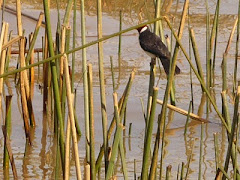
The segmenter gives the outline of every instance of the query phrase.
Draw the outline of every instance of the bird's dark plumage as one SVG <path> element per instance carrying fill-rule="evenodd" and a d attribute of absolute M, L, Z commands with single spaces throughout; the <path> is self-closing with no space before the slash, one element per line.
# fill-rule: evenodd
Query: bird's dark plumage
<path fill-rule="evenodd" d="M 160 37 L 155 34 L 151 32 L 147 26 L 143 26 L 143 27 L 137 29 L 139 32 L 139 40 L 141 48 L 145 51 L 152 57 L 159 57 L 166 73 L 167 74 L 169 74 L 170 62 L 171 55 L 164 43 L 161 41 Z M 179 74 L 180 72 L 180 70 L 178 66 L 176 66 L 175 70 L 175 74 Z M 146 29 L 143 29 L 144 28 Z"/>

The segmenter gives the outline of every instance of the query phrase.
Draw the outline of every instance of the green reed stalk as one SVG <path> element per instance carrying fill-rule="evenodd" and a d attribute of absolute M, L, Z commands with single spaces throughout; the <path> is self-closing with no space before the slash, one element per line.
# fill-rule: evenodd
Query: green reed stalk
<path fill-rule="evenodd" d="M 237 88 L 237 77 L 238 61 L 238 57 L 239 51 L 238 53 L 239 47 L 239 41 L 240 25 L 240 0 L 239 1 L 238 12 L 238 16 L 237 31 L 237 37 L 236 41 L 235 54 L 235 59 L 234 70 L 233 81 L 234 79 L 233 86 L 233 93 Z"/>
<path fill-rule="evenodd" d="M 204 90 L 204 91 L 208 97 L 214 108 L 222 123 L 225 127 L 228 132 L 231 132 L 230 128 L 229 128 L 225 122 L 225 121 L 218 109 L 217 106 L 214 101 L 206 87 L 203 82 L 197 71 L 193 65 L 188 55 L 187 54 L 185 49 L 184 49 L 182 44 L 178 37 L 174 31 L 173 28 L 170 23 L 168 19 L 166 17 L 165 19 L 169 27 L 173 33 L 174 36 L 182 51 L 185 56 L 191 67 L 198 79 Z"/>
<path fill-rule="evenodd" d="M 55 65 L 55 60 L 52 60 L 50 64 L 51 68 L 52 80 L 54 95 L 54 99 L 56 111 L 57 118 L 59 122 L 60 131 L 60 135 L 59 140 L 61 156 L 62 168 L 64 167 L 64 136 L 63 123 L 63 119 L 61 109 L 60 99 L 58 83 L 56 66 Z M 52 37 L 51 29 L 50 16 L 48 4 L 48 0 L 44 0 L 43 3 L 45 15 L 45 19 L 46 25 L 48 42 L 50 57 L 54 57 L 54 53 Z"/>
<path fill-rule="evenodd" d="M 148 179 L 148 174 L 150 155 L 151 143 L 153 127 L 155 117 L 155 113 L 157 100 L 158 92 L 158 88 L 154 87 L 153 92 L 152 104 L 150 114 L 149 120 L 145 137 L 144 146 L 142 166 L 141 179 L 144 180 Z M 153 175 L 155 178 L 155 174 L 151 173 L 150 172 L 149 178 L 150 180 Z"/>
<path fill-rule="evenodd" d="M 74 11 L 73 20 L 73 37 L 72 48 L 74 49 L 76 46 L 76 39 L 77 33 L 76 29 L 77 25 L 76 26 L 77 12 L 77 5 L 76 0 L 74 0 L 74 9 L 73 13 Z M 71 82 L 71 86 L 72 92 L 74 92 L 74 88 L 75 74 L 75 52 L 73 52 L 72 55 L 72 69 Z"/>
<path fill-rule="evenodd" d="M 112 176 L 114 168 L 114 163 L 117 155 L 119 144 L 120 139 L 121 137 L 121 133 L 123 128 L 121 124 L 120 123 L 120 118 L 118 106 L 117 93 L 113 93 L 114 110 L 114 114 L 116 123 L 116 130 L 113 142 L 111 156 L 109 161 L 108 168 L 106 174 L 106 179 L 110 179 Z"/>
<path fill-rule="evenodd" d="M 11 106 L 12 96 L 6 96 L 6 111 L 5 120 L 5 124 L 4 129 L 5 127 L 6 137 L 10 138 L 9 137 L 11 136 Z M 7 140 L 5 137 L 4 139 L 4 146 L 3 163 L 3 167 L 5 172 L 3 172 L 9 174 L 9 156 L 7 148 Z"/>
<path fill-rule="evenodd" d="M 176 43 L 172 60 L 172 62 L 169 75 L 168 74 L 168 79 L 164 97 L 163 105 L 161 111 L 161 116 L 160 118 L 158 123 L 157 134 L 155 142 L 157 142 L 155 145 L 152 159 L 151 172 L 153 174 L 155 174 L 158 160 L 158 155 L 160 140 L 160 125 L 159 121 L 163 123 L 164 130 L 163 128 L 163 135 L 164 137 L 165 126 L 166 112 L 168 100 L 168 97 L 172 88 L 171 88 L 174 77 L 175 68 L 176 66 L 177 56 L 180 49 L 180 44 L 178 43 Z M 180 38 L 181 39 L 185 22 L 187 13 L 188 6 L 189 4 L 189 0 L 186 0 L 184 4 L 181 21 L 180 24 L 177 38 L 179 39 Z M 163 162 L 163 151 L 161 151 L 161 165 Z M 162 177 L 162 165 L 160 168 L 160 177 Z M 164 139 L 163 137 L 162 144 L 162 149 L 164 144 Z M 166 23 L 169 23 L 168 19 L 164 19 L 168 22 Z M 176 35 L 172 30 L 174 36 Z"/>
<path fill-rule="evenodd" d="M 100 85 L 101 101 L 101 108 L 102 118 L 103 136 L 103 140 L 105 163 L 105 173 L 107 173 L 108 165 L 107 160 L 108 162 L 108 157 L 107 150 L 108 146 L 107 129 L 107 115 L 106 108 L 107 108 L 106 104 L 105 89 L 104 71 L 103 54 L 103 44 L 104 43 L 100 42 L 98 44 L 98 56 L 99 74 Z M 98 39 L 102 38 L 102 2 L 101 0 L 97 0 L 97 23 L 98 35 Z"/>
<path fill-rule="evenodd" d="M 230 114 L 228 106 L 227 95 L 226 90 L 225 90 L 221 92 L 222 100 L 222 113 L 227 125 L 230 127 L 231 122 L 230 118 Z"/>
<path fill-rule="evenodd" d="M 34 51 L 35 42 L 36 42 L 39 30 L 42 24 L 42 22 L 44 15 L 42 11 L 39 16 L 39 18 L 34 31 L 32 40 L 31 41 L 31 42 L 28 53 L 25 60 L 27 64 L 29 63 L 31 56 L 33 49 Z"/>
<path fill-rule="evenodd" d="M 192 46 L 194 54 L 197 67 L 199 75 L 203 82 L 204 82 L 204 76 L 202 68 L 201 61 L 197 45 L 195 37 L 193 28 L 190 28 L 189 31 L 192 44 Z M 201 86 L 202 87 L 202 91 L 203 91 L 203 87 Z"/>
<path fill-rule="evenodd" d="M 192 105 L 192 103 L 190 100 L 188 111 L 187 117 L 185 125 L 184 133 L 184 137 L 186 134 L 188 125 L 190 117 L 190 114 L 192 110 L 191 111 L 192 107 L 191 109 Z"/>
<path fill-rule="evenodd" d="M 135 70 L 133 70 L 130 76 L 128 83 L 120 100 L 119 101 L 118 105 L 120 112 L 120 123 L 121 121 L 121 120 L 124 115 L 124 113 L 126 106 L 129 94 L 130 94 L 130 92 L 134 77 L 135 77 Z M 96 170 L 99 169 L 100 165 L 101 165 L 101 161 L 104 154 L 104 147 L 102 146 L 99 154 L 97 159 L 96 166 Z M 110 139 L 111 137 L 111 135 L 114 129 L 115 123 L 116 123 L 115 118 L 113 118 L 109 128 L 108 131 L 107 138 Z"/>
<path fill-rule="evenodd" d="M 90 138 L 90 164 L 91 180 L 95 180 L 96 179 L 95 166 L 95 143 L 94 126 L 94 112 L 93 103 L 94 105 L 93 98 L 93 86 L 92 69 L 92 64 L 89 64 L 88 67 L 88 81 L 89 103 L 89 120 Z"/>
<path fill-rule="evenodd" d="M 73 0 L 68 0 L 67 5 L 65 12 L 64 19 L 63 20 L 63 24 L 64 26 L 68 26 L 71 13 L 73 2 Z"/>
<path fill-rule="evenodd" d="M 170 180 L 171 175 L 171 171 L 172 167 L 170 164 L 168 167 L 167 165 L 166 172 L 166 180 Z"/>
<path fill-rule="evenodd" d="M 85 142 L 86 148 L 86 156 L 87 162 L 90 162 L 90 148 L 88 143 L 90 134 L 89 131 L 89 107 L 88 96 L 89 98 L 87 75 L 87 63 L 86 52 L 86 48 L 82 48 L 82 65 L 83 81 L 84 99 L 84 114 L 85 124 L 85 128 L 86 144 Z M 81 31 L 82 41 L 82 45 L 83 47 L 86 43 L 85 26 L 85 15 L 84 0 L 82 0 L 80 1 L 81 7 Z"/>
<path fill-rule="evenodd" d="M 112 78 L 113 92 L 115 92 L 115 80 L 114 75 L 113 62 L 112 56 L 110 56 L 111 72 L 112 76 Z"/>
<path fill-rule="evenodd" d="M 232 163 L 234 163 L 233 168 L 234 176 L 233 174 L 233 179 L 239 179 L 240 175 L 238 171 L 237 173 L 237 168 L 238 164 L 237 166 L 238 159 L 237 161 L 238 154 L 237 149 L 239 134 L 239 125 L 240 119 L 240 115 L 238 112 L 238 118 L 237 116 L 238 121 L 236 125 L 236 138 L 235 142 L 236 144 L 234 150 L 235 162 Z"/>
<path fill-rule="evenodd" d="M 213 59 L 212 69 L 212 73 L 214 73 L 215 67 L 216 52 L 217 48 L 217 42 L 218 34 L 219 18 L 220 2 L 220 0 L 218 0 L 217 3 L 215 12 L 214 21 L 212 29 L 212 34 L 210 35 L 215 37 L 214 44 Z M 213 38 L 212 36 L 211 39 Z M 214 79 L 213 80 L 214 82 Z"/>
<path fill-rule="evenodd" d="M 215 159 L 216 171 L 216 173 L 219 167 L 219 159 L 218 161 L 219 157 L 219 153 L 218 138 L 218 134 L 216 133 L 212 134 L 214 135 L 214 145 L 215 155 Z"/>
<path fill-rule="evenodd" d="M 227 90 L 227 56 L 226 58 L 227 54 L 225 52 L 223 55 L 222 65 L 221 63 L 222 75 L 222 91 L 223 91 Z"/>
<path fill-rule="evenodd" d="M 224 171 L 227 173 L 228 172 L 228 168 L 230 160 L 230 158 L 232 158 L 233 166 L 235 161 L 236 160 L 234 154 L 234 148 L 233 144 L 234 145 L 233 141 L 234 141 L 236 125 L 238 120 L 238 111 L 240 95 L 240 86 L 238 86 L 237 93 L 234 104 L 234 111 L 232 123 L 231 129 L 231 133 L 228 134 L 229 138 L 229 140 L 226 158 L 224 167 Z M 223 179 L 226 179 L 225 175 L 224 177 L 223 175 Z"/>

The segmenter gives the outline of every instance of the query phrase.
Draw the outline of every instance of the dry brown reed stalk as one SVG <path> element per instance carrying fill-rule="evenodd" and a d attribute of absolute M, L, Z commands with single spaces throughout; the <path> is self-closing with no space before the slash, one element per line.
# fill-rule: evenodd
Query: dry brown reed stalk
<path fill-rule="evenodd" d="M 227 45 L 225 50 L 225 54 L 228 54 L 228 52 L 230 48 L 231 43 L 234 35 L 235 30 L 237 26 L 238 20 L 238 18 L 236 18 L 236 19 L 233 26 L 232 30 L 229 37 Z"/>
<path fill-rule="evenodd" d="M 174 106 L 170 104 L 167 104 L 167 108 L 168 108 L 174 111 L 186 116 L 188 115 L 188 111 L 182 109 L 178 107 Z M 195 120 L 200 121 L 206 123 L 211 122 L 209 121 L 208 120 L 201 117 L 195 114 L 191 113 L 189 114 L 190 118 L 191 118 Z M 162 105 L 163 103 L 164 102 L 158 99 L 157 102 L 157 103 Z"/>
<path fill-rule="evenodd" d="M 68 114 L 67 126 L 66 131 L 65 146 L 65 165 L 64 172 L 65 170 L 64 176 L 64 180 L 68 180 L 69 179 L 70 163 L 70 143 L 71 131 L 70 118 Z M 72 101 L 74 101 L 74 94 L 72 94 Z"/>
<path fill-rule="evenodd" d="M 24 125 L 26 138 L 29 139 L 30 144 L 31 142 L 29 132 L 29 116 L 27 104 L 26 93 L 24 83 L 24 71 L 21 71 L 20 74 L 20 87 L 21 99 L 23 115 Z M 25 60 L 24 53 L 25 40 L 23 39 L 21 39 L 20 42 L 20 66 L 22 67 L 24 63 Z"/>
<path fill-rule="evenodd" d="M 30 71 L 29 75 L 30 73 L 30 97 L 31 101 L 32 101 L 34 93 L 34 73 L 35 75 L 34 71 L 34 67 L 33 67 L 29 69 Z M 34 51 L 32 51 L 31 54 L 30 60 L 29 64 L 33 64 L 34 62 Z M 29 40 L 30 38 L 29 44 L 32 42 L 33 38 L 33 34 L 31 34 Z"/>
<path fill-rule="evenodd" d="M 18 36 L 14 38 L 4 44 L 3 43 L 2 50 L 7 48 L 11 46 L 13 46 L 11 45 L 17 42 L 24 37 L 20 36 Z M 18 52 L 19 54 L 19 51 Z"/>
<path fill-rule="evenodd" d="M 4 22 L 2 27 L 0 41 L 0 56 L 2 56 L 2 45 L 4 42 L 4 38 L 6 29 L 9 29 L 5 27 L 8 26 L 7 23 Z M 3 84 L 3 78 L 1 78 L 0 81 L 0 112 L 2 108 L 1 109 L 2 105 L 2 100 Z M 4 67 L 5 59 L 3 60 L 2 58 L 1 63 L 1 67 Z M 0 68 L 0 74 L 3 74 L 4 68 Z"/>
<path fill-rule="evenodd" d="M 61 42 L 60 53 L 64 53 L 65 52 L 65 48 L 66 32 L 66 26 L 62 26 L 61 35 Z M 60 59 L 60 66 L 59 70 L 60 68 L 60 72 L 59 87 L 60 87 L 59 90 L 60 94 L 62 94 L 63 82 L 63 68 L 64 70 L 63 65 L 63 55 Z"/>
<path fill-rule="evenodd" d="M 90 176 L 90 166 L 87 162 L 84 167 L 84 180 L 90 180 L 91 179 Z"/>
<path fill-rule="evenodd" d="M 76 172 L 78 180 L 81 180 L 81 174 L 80 163 L 78 150 L 77 137 L 75 123 L 74 116 L 74 112 L 72 99 L 71 94 L 71 85 L 69 73 L 68 64 L 68 60 L 66 55 L 64 53 L 64 73 L 66 81 L 67 98 L 69 114 L 71 124 L 72 138 L 74 150 L 75 164 L 76 168 Z"/>

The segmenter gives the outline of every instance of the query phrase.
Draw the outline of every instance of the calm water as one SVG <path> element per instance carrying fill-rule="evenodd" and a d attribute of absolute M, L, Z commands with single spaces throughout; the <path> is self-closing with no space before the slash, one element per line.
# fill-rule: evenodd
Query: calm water
<path fill-rule="evenodd" d="M 109 123 L 113 116 L 112 99 L 112 82 L 110 68 L 110 56 L 113 56 L 115 71 L 115 80 L 118 86 L 117 92 L 120 96 L 123 92 L 129 76 L 133 68 L 138 69 L 131 92 L 127 108 L 127 135 L 130 122 L 132 125 L 132 138 L 125 137 L 126 152 L 126 156 L 130 179 L 133 179 L 134 158 L 137 162 L 137 175 L 140 175 L 142 155 L 143 151 L 144 127 L 144 119 L 141 107 L 140 98 L 142 98 L 146 106 L 148 89 L 149 73 L 149 65 L 150 59 L 140 48 L 138 44 L 138 34 L 136 30 L 123 35 L 122 44 L 122 48 L 121 71 L 119 72 L 117 59 L 118 45 L 118 38 L 113 38 L 104 42 L 104 56 L 107 100 L 107 110 Z M 54 178 L 54 173 L 56 145 L 53 133 L 53 125 L 51 119 L 43 117 L 42 108 L 42 95 L 38 84 L 36 83 L 33 102 L 36 121 L 37 125 L 35 129 L 32 133 L 33 145 L 27 148 L 26 153 L 24 158 L 25 146 L 25 137 L 22 118 L 19 109 L 20 102 L 14 84 L 10 83 L 13 92 L 12 115 L 12 126 L 11 144 L 19 178 L 22 179 L 50 179 Z M 185 139 L 183 135 L 186 117 L 169 111 L 168 116 L 174 119 L 168 118 L 163 168 L 171 164 L 172 168 L 173 179 L 175 179 L 178 166 L 183 162 L 187 163 L 187 159 L 191 151 L 192 141 L 194 141 L 192 162 L 190 166 L 190 170 L 189 179 L 196 179 L 198 172 L 199 147 L 200 129 L 199 123 L 191 122 Z M 147 20 L 147 16 L 152 17 L 154 13 L 151 2 L 147 2 L 148 12 L 143 1 L 113 1 L 105 1 L 103 9 L 103 34 L 108 35 L 118 31 L 119 27 L 119 10 L 123 10 L 123 29 Z M 226 0 L 221 4 L 218 41 L 216 63 L 216 74 L 214 90 L 216 94 L 216 100 L 220 110 L 221 104 L 221 69 L 220 67 L 223 53 L 225 49 L 230 32 L 236 18 L 238 4 L 237 0 Z M 213 179 L 215 172 L 213 133 L 219 133 L 219 146 L 221 149 L 221 161 L 225 158 L 226 146 L 226 139 L 219 119 L 213 109 L 209 115 L 209 119 L 212 123 L 204 124 L 204 135 L 203 160 L 202 169 L 203 179 Z M 205 72 L 205 5 L 203 0 L 196 0 L 190 3 L 190 22 L 194 29 L 203 66 Z M 97 58 L 97 45 L 87 48 L 87 55 L 88 63 L 93 63 L 94 83 L 94 91 L 96 155 L 102 142 L 102 136 L 100 103 Z M 178 64 L 182 71 L 182 73 L 176 77 L 176 92 L 177 106 L 187 110 L 189 102 L 191 98 L 190 87 L 189 66 L 183 54 L 180 52 L 178 58 Z M 81 126 L 82 134 L 84 134 L 83 105 L 83 94 L 81 74 L 81 52 L 77 52 L 77 56 L 76 68 L 77 74 L 75 88 L 77 88 L 77 114 Z M 96 6 L 95 1 L 86 1 L 86 29 L 88 42 L 96 40 L 97 29 Z M 202 100 L 201 91 L 198 80 L 193 75 L 194 107 L 194 113 L 198 113 L 205 118 L 205 113 L 206 105 L 203 103 L 202 112 L 199 106 Z M 175 1 L 166 1 L 163 10 L 165 14 L 176 16 L 176 21 L 177 27 L 183 4 L 182 0 L 177 5 Z M 42 2 L 34 1 L 22 3 L 23 13 L 29 14 L 34 17 L 38 17 L 39 13 L 42 9 Z M 232 86 L 233 69 L 235 48 L 234 42 L 236 38 L 235 37 L 228 56 L 228 70 L 229 90 Z M 11 31 L 16 35 L 16 19 L 14 15 L 6 12 L 4 16 L 4 20 L 9 22 Z M 26 35 L 35 30 L 35 22 L 23 16 L 23 23 Z M 164 92 L 166 85 L 166 75 L 160 76 L 159 91 L 159 99 L 163 99 Z M 85 154 L 85 139 L 83 135 L 79 142 L 79 151 L 82 164 Z M 57 13 L 56 8 L 51 11 L 51 20 L 53 29 L 56 29 Z M 188 32 L 186 27 L 182 42 L 187 50 L 188 48 Z M 214 14 L 216 4 L 215 0 L 209 0 L 210 13 Z M 41 35 L 35 47 L 41 47 L 41 37 L 44 33 L 44 27 L 39 30 Z M 3 177 L 2 166 L 3 153 L 0 153 L 0 177 Z M 72 160 L 71 176 L 73 180 L 75 176 L 74 163 Z M 78 31 L 77 47 L 81 45 L 80 31 Z M 1 152 L 3 152 L 3 138 L 1 134 L 0 139 Z M 13 56 L 11 65 L 16 66 L 16 56 Z M 165 26 L 165 33 L 170 36 L 170 32 Z M 162 106 L 158 105 L 156 110 L 160 112 Z M 118 172 L 119 179 L 122 179 L 122 173 Z M 156 132 L 157 122 L 156 120 L 154 132 Z M 8 5 L 13 6 L 10 0 Z M 61 14 L 62 18 L 64 14 L 62 10 Z M 78 25 L 80 30 L 80 19 Z M 232 105 L 230 105 L 232 115 Z M 52 4 L 53 9 L 56 6 Z M 80 15 L 78 11 L 78 19 Z"/>

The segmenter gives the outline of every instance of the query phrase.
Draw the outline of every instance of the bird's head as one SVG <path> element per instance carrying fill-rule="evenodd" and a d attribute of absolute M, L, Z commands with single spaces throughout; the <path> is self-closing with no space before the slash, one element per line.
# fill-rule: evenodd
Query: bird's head
<path fill-rule="evenodd" d="M 148 26 L 146 25 L 143 26 L 138 28 L 137 29 L 139 33 L 139 34 L 148 29 Z"/>

